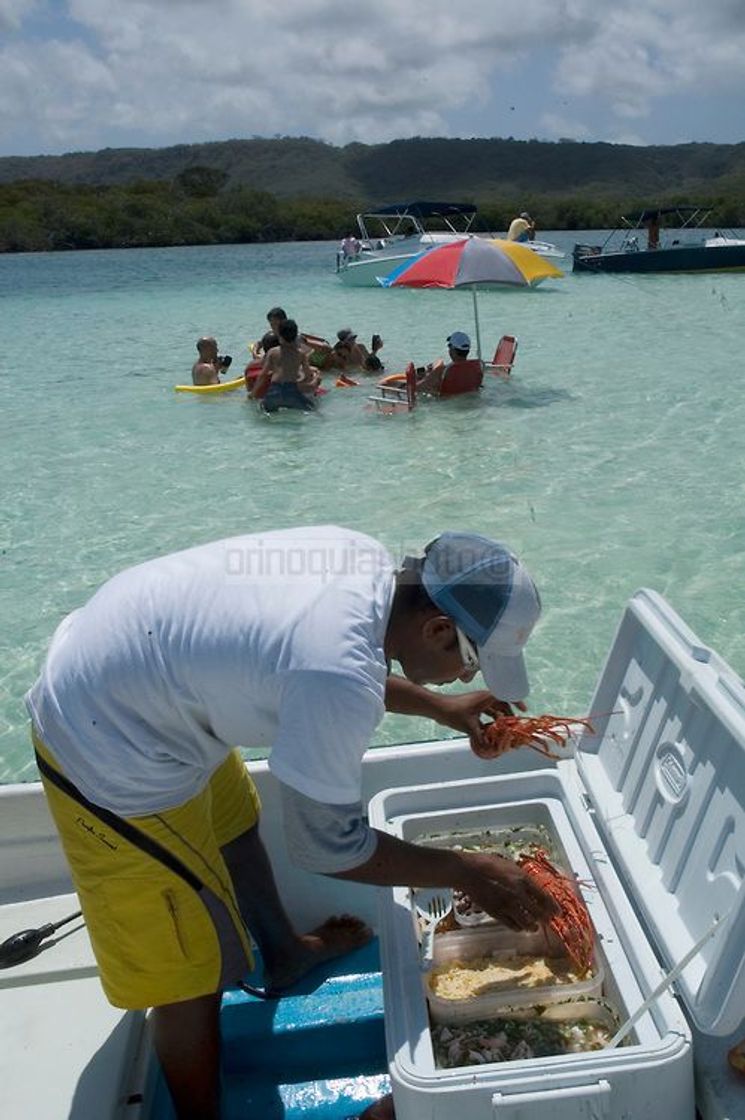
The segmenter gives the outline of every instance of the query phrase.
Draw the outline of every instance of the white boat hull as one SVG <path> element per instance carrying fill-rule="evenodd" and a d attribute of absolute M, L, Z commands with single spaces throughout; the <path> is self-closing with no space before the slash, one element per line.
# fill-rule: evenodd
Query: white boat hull
<path fill-rule="evenodd" d="M 412 260 L 425 249 L 463 239 L 463 237 L 449 234 L 435 233 L 423 235 L 421 239 L 411 240 L 377 253 L 363 253 L 356 258 L 340 259 L 337 264 L 337 275 L 345 285 L 356 287 L 379 287 L 381 280 L 388 276 L 394 269 Z M 554 260 L 561 259 L 566 255 L 555 246 L 544 242 L 527 243 L 523 245 L 543 258 Z M 490 239 L 492 235 L 479 235 L 471 234 L 466 236 L 483 236 Z"/>

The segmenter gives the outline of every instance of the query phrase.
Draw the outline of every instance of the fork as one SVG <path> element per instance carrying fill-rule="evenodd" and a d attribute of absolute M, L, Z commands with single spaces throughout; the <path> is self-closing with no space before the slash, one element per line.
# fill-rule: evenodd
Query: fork
<path fill-rule="evenodd" d="M 435 894 L 429 899 L 426 907 L 427 915 L 426 923 L 422 933 L 421 950 L 421 965 L 424 970 L 432 963 L 434 944 L 434 938 L 436 927 L 442 918 L 448 913 L 452 905 L 452 896 Z"/>

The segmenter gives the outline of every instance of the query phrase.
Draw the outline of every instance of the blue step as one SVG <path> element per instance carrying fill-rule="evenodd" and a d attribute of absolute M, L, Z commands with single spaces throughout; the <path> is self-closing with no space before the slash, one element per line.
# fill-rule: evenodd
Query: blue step
<path fill-rule="evenodd" d="M 329 1054 L 348 1071 L 350 1063 L 363 1062 L 371 1052 L 379 1053 L 384 1063 L 383 1000 L 378 945 L 375 941 L 362 948 L 317 968 L 280 1000 L 263 1000 L 237 989 L 227 991 L 223 998 L 221 1021 L 224 1069 L 227 1073 L 270 1065 L 284 1070 L 301 1062 L 303 1070 L 328 1062 Z"/>
<path fill-rule="evenodd" d="M 360 1114 L 368 1105 L 390 1091 L 385 1048 L 382 984 L 377 940 L 360 949 L 317 968 L 279 1000 L 264 1000 L 236 988 L 224 993 L 221 1011 L 223 1082 L 222 1120 L 242 1120 L 249 1116 L 269 1120 L 347 1120 Z M 174 1114 L 160 1073 L 151 1098 L 150 1120 L 172 1120 Z M 260 974 L 246 978 L 249 983 L 261 984 Z"/>
<path fill-rule="evenodd" d="M 359 1115 L 367 1107 L 390 1091 L 390 1083 L 387 1074 L 380 1073 L 364 1076 L 316 1080 L 291 1084 L 258 1080 L 247 1077 L 234 1077 L 225 1085 L 221 1110 L 222 1120 L 245 1120 L 249 1117 L 264 1120 L 348 1120 Z"/>

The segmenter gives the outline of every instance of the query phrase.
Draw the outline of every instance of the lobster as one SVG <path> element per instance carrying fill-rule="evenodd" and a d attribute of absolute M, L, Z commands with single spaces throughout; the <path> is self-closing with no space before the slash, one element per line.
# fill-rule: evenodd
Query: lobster
<path fill-rule="evenodd" d="M 549 926 L 559 939 L 568 956 L 582 976 L 586 975 L 591 969 L 595 940 L 594 929 L 587 907 L 578 892 L 574 880 L 557 869 L 551 862 L 544 849 L 538 848 L 532 854 L 524 853 L 518 857 L 518 864 L 540 888 L 544 890 L 558 905 L 558 913 L 548 921 Z"/>
<path fill-rule="evenodd" d="M 553 760 L 557 760 L 561 757 L 550 748 L 552 743 L 561 747 L 565 746 L 575 728 L 582 726 L 594 734 L 595 730 L 589 718 L 566 718 L 548 714 L 535 717 L 530 717 L 510 715 L 497 718 L 483 729 L 483 744 L 489 754 L 500 754 L 507 750 L 527 746 Z"/>

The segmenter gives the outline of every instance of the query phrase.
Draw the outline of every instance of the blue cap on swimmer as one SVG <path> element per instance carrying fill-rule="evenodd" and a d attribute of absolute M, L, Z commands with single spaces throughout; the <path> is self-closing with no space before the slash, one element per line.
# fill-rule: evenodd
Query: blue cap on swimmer
<path fill-rule="evenodd" d="M 498 698 L 508 701 L 521 701 L 529 692 L 528 678 L 522 651 L 541 612 L 540 595 L 527 570 L 506 545 L 476 534 L 444 532 L 426 547 L 421 573 L 422 583 L 430 597 L 476 646 L 481 671 L 487 686 Z"/>
<path fill-rule="evenodd" d="M 454 349 L 467 351 L 470 350 L 471 344 L 470 338 L 465 332 L 457 331 L 451 334 L 447 339 L 448 344 Z"/>

